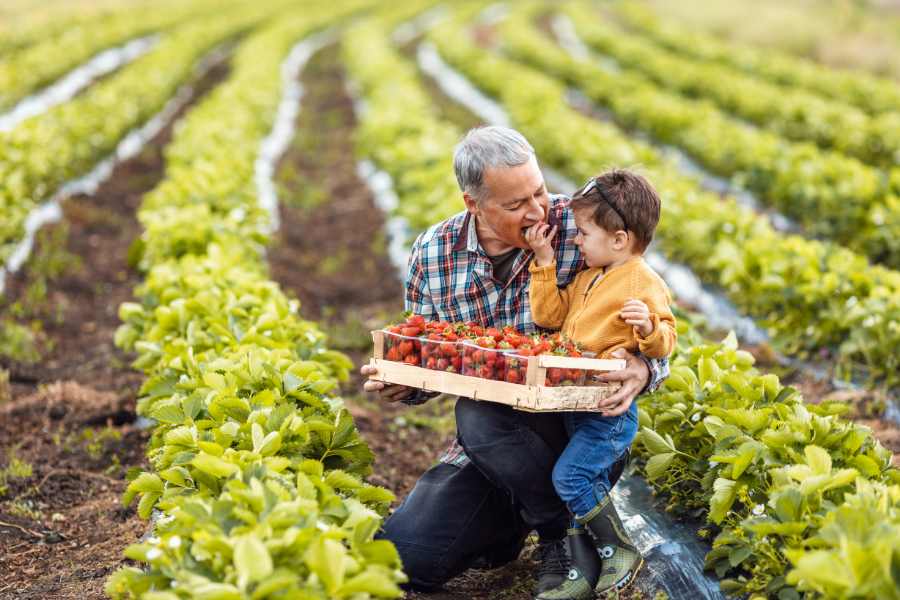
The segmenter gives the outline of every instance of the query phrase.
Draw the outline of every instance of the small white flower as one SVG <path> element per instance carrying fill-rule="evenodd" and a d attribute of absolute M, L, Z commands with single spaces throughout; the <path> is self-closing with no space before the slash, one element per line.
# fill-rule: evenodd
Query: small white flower
<path fill-rule="evenodd" d="M 716 461 L 710 461 L 709 463 L 710 467 L 716 467 L 719 463 Z"/>
<path fill-rule="evenodd" d="M 874 315 L 867 317 L 862 323 L 863 326 L 869 328 L 867 327 L 872 327 L 875 323 L 876 319 Z"/>
<path fill-rule="evenodd" d="M 177 549 L 182 545 L 182 541 L 180 537 L 176 535 L 169 538 L 167 542 L 167 546 L 172 549 Z"/>
<path fill-rule="evenodd" d="M 695 413 L 691 418 L 692 421 L 694 422 L 698 422 L 700 419 L 700 413 Z"/>
<path fill-rule="evenodd" d="M 757 516 L 761 515 L 765 513 L 765 506 L 762 504 L 757 504 L 752 510 L 752 514 L 756 515 Z"/>
<path fill-rule="evenodd" d="M 859 299 L 855 296 L 852 296 L 846 300 L 845 306 L 848 308 L 851 308 L 857 304 L 858 300 Z"/>
<path fill-rule="evenodd" d="M 149 544 L 155 545 L 160 543 L 160 538 L 155 536 L 151 536 L 147 541 L 148 545 Z"/>
<path fill-rule="evenodd" d="M 182 374 L 181 376 L 180 374 L 179 381 L 182 382 L 186 381 L 189 379 L 187 375 L 186 374 Z"/>
<path fill-rule="evenodd" d="M 289 311 L 293 314 L 297 314 L 299 309 L 300 304 L 298 300 L 294 299 L 293 299 L 288 302 Z"/>
<path fill-rule="evenodd" d="M 722 224 L 722 229 L 726 234 L 730 234 L 734 233 L 735 229 L 735 225 L 729 222 L 727 222 Z"/>
<path fill-rule="evenodd" d="M 158 548 L 152 548 L 146 552 L 146 560 L 151 561 L 161 557 L 163 555 L 163 551 Z"/>
<path fill-rule="evenodd" d="M 807 327 L 807 328 L 805 331 L 807 335 L 813 335 L 815 332 L 815 327 L 811 325 Z"/>
<path fill-rule="evenodd" d="M 246 211 L 242 208 L 238 207 L 231 210 L 229 214 L 232 220 L 238 222 L 242 222 L 246 215 Z"/>
<path fill-rule="evenodd" d="M 171 580 L 170 586 L 171 588 L 175 588 L 178 587 L 179 583 L 178 581 L 174 580 L 172 582 Z"/>
<path fill-rule="evenodd" d="M 329 526 L 325 523 L 321 521 L 317 521 L 317 528 L 322 531 L 325 532 L 329 531 Z"/>

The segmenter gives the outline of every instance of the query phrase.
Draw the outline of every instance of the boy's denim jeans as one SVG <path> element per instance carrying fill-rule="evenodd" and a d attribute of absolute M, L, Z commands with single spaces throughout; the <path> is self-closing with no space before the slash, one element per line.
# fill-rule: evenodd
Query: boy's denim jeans
<path fill-rule="evenodd" d="M 458 435 L 471 463 L 462 468 L 440 462 L 424 474 L 410 493 L 387 521 L 376 537 L 393 541 L 399 553 L 410 582 L 406 587 L 426 591 L 438 590 L 443 583 L 465 571 L 479 558 L 514 559 L 530 531 L 558 527 L 561 520 L 565 521 L 560 537 L 564 536 L 569 517 L 565 504 L 554 491 L 552 481 L 553 466 L 569 442 L 562 413 L 526 413 L 499 404 L 460 398 L 456 410 Z M 612 484 L 617 481 L 629 460 L 624 448 L 607 477 Z"/>
<path fill-rule="evenodd" d="M 584 412 L 564 412 L 564 422 L 570 441 L 553 469 L 552 479 L 556 491 L 576 516 L 584 516 L 598 504 L 593 491 L 596 484 L 601 481 L 607 488 L 611 488 L 610 474 L 615 462 L 632 443 L 638 428 L 637 402 L 633 402 L 628 411 L 617 417 L 603 417 L 600 413 Z M 597 494 L 602 499 L 602 489 Z"/>

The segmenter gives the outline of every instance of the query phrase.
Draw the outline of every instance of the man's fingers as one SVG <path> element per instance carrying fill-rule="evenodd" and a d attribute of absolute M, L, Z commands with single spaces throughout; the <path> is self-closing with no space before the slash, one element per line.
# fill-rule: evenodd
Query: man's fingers
<path fill-rule="evenodd" d="M 629 404 L 622 403 L 615 407 L 605 411 L 601 412 L 601 415 L 605 417 L 615 417 L 619 416 L 623 414 L 627 411 L 630 406 L 630 402 Z"/>
<path fill-rule="evenodd" d="M 360 370 L 361 374 L 364 375 L 371 375 L 376 373 L 377 371 L 376 367 L 375 367 L 371 365 L 363 365 Z"/>

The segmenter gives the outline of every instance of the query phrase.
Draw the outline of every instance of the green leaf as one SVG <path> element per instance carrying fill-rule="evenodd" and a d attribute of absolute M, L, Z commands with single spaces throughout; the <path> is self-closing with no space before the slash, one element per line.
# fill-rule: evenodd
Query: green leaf
<path fill-rule="evenodd" d="M 648 450 L 654 454 L 661 454 L 673 452 L 675 449 L 671 446 L 657 433 L 653 430 L 648 428 L 643 428 L 641 432 L 642 434 L 642 443 L 646 446 Z"/>
<path fill-rule="evenodd" d="M 142 493 L 145 492 L 161 492 L 165 491 L 165 483 L 159 476 L 146 472 L 140 474 L 137 478 L 128 485 L 128 488 Z"/>
<path fill-rule="evenodd" d="M 162 492 L 145 492 L 142 496 L 137 509 L 138 514 L 141 518 L 146 519 L 150 518 L 154 507 L 158 499 L 162 496 Z"/>
<path fill-rule="evenodd" d="M 731 508 L 737 496 L 737 492 L 734 481 L 722 478 L 717 478 L 713 486 L 714 494 L 710 502 L 710 511 L 709 518 L 717 524 L 720 524 Z"/>
<path fill-rule="evenodd" d="M 730 552 L 728 557 L 731 565 L 735 567 L 739 566 L 740 564 L 752 554 L 752 549 L 748 547 L 736 547 Z"/>
<path fill-rule="evenodd" d="M 346 566 L 346 553 L 342 544 L 334 539 L 319 536 L 309 547 L 304 558 L 310 569 L 317 575 L 324 585 L 326 594 L 331 597 L 338 588 L 343 585 Z"/>
<path fill-rule="evenodd" d="M 345 584 L 339 588 L 337 595 L 342 598 L 356 594 L 371 595 L 379 597 L 390 598 L 398 597 L 403 593 L 397 585 L 392 580 L 390 576 L 390 571 L 385 571 L 378 569 L 370 568 L 352 578 Z"/>
<path fill-rule="evenodd" d="M 238 574 L 247 576 L 253 582 L 262 580 L 273 571 L 273 562 L 269 552 L 264 543 L 251 534 L 240 536 L 235 546 L 233 558 L 234 565 Z"/>
<path fill-rule="evenodd" d="M 236 473 L 240 470 L 238 466 L 227 462 L 220 458 L 201 452 L 191 462 L 191 464 L 201 470 L 218 478 L 226 478 Z"/>
<path fill-rule="evenodd" d="M 675 453 L 669 452 L 670 453 L 657 454 L 653 456 L 647 461 L 646 468 L 647 477 L 652 480 L 656 479 L 663 475 L 670 467 L 675 456 Z"/>
<path fill-rule="evenodd" d="M 832 459 L 825 449 L 815 445 L 807 445 L 804 450 L 808 465 L 814 475 L 825 475 L 830 474 L 832 466 Z"/>

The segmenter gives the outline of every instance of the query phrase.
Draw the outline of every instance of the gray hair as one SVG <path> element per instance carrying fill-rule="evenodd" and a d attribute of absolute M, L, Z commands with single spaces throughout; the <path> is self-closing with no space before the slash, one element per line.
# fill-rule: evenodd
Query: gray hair
<path fill-rule="evenodd" d="M 487 169 L 507 170 L 512 167 L 526 163 L 535 153 L 534 149 L 520 133 L 507 127 L 499 126 L 479 126 L 468 131 L 455 148 L 453 157 L 455 174 L 461 190 L 469 194 L 479 208 L 483 207 L 491 192 L 485 184 L 484 174 Z"/>

